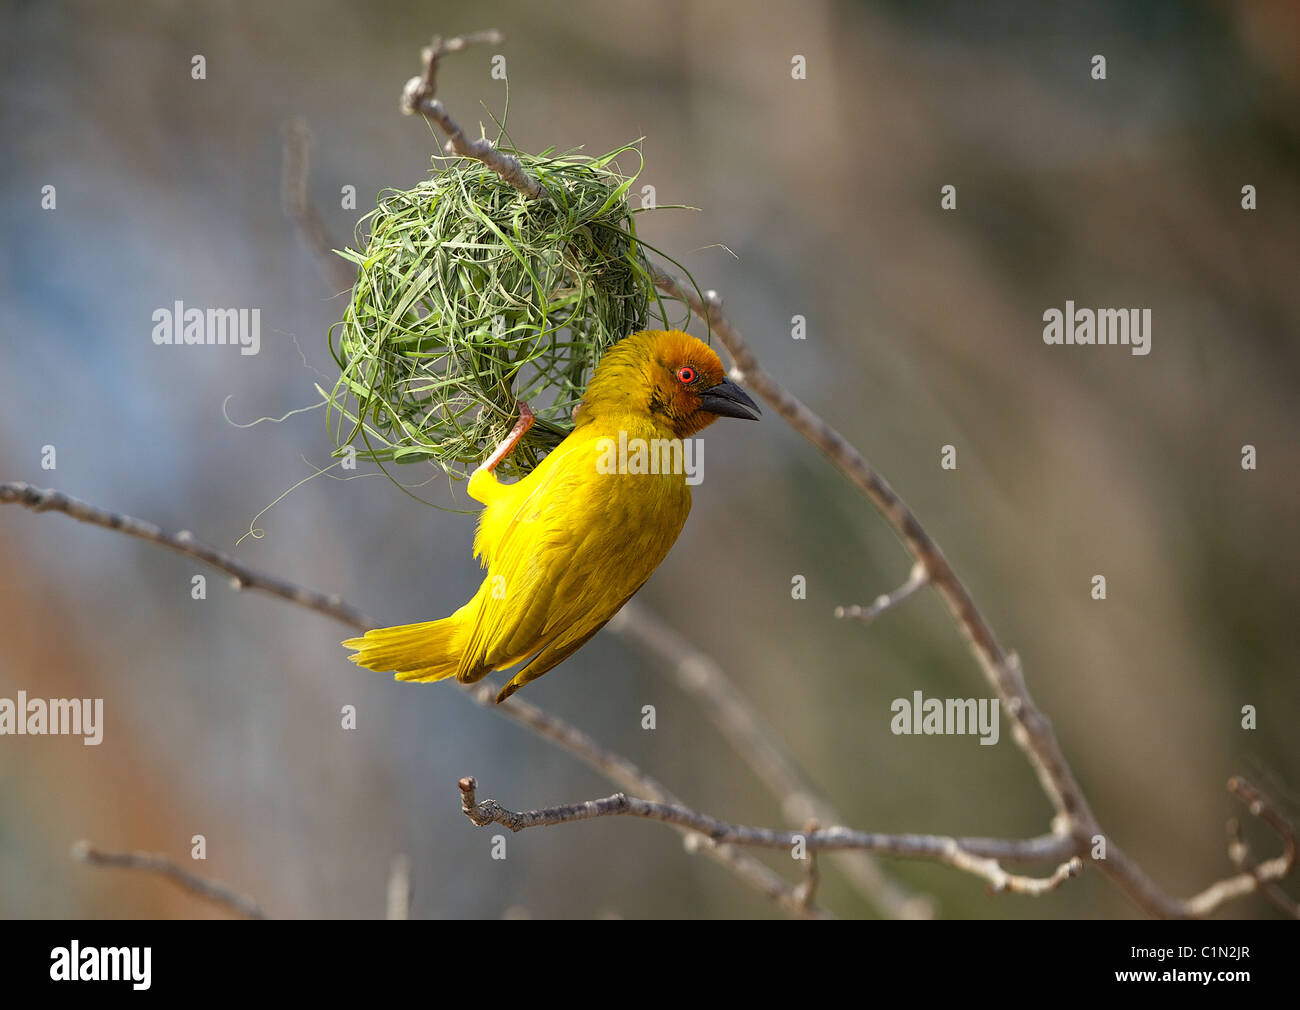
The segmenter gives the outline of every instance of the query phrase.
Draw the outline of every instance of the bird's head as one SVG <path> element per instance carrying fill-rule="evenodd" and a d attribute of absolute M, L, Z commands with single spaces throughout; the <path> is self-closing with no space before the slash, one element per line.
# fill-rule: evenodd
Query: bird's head
<path fill-rule="evenodd" d="M 694 435 L 721 416 L 755 420 L 761 415 L 758 407 L 740 386 L 728 379 L 719 356 L 703 342 L 685 332 L 648 330 L 632 334 L 611 347 L 599 361 L 585 395 L 579 419 L 630 413 L 647 415 L 671 429 L 678 438 Z"/>

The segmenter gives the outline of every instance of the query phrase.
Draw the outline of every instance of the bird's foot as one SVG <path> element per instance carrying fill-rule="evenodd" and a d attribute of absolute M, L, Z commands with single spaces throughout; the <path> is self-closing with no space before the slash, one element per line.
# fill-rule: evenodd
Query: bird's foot
<path fill-rule="evenodd" d="M 492 472 L 506 456 L 511 453 L 526 433 L 535 423 L 535 415 L 527 403 L 518 400 L 519 418 L 510 432 L 478 469 L 483 471 Z"/>

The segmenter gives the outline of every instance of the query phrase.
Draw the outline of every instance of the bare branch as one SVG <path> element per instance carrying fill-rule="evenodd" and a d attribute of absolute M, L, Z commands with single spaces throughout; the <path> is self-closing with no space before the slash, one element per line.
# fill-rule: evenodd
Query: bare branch
<path fill-rule="evenodd" d="M 1283 851 L 1279 856 L 1248 868 L 1236 876 L 1219 881 L 1184 903 L 1186 917 L 1205 917 L 1228 901 L 1261 890 L 1277 904 L 1276 898 L 1268 894 L 1268 888 L 1289 875 L 1295 865 L 1297 854 L 1296 829 L 1277 811 L 1273 803 L 1263 792 L 1241 777 L 1235 777 L 1228 782 L 1228 789 L 1245 804 L 1251 815 L 1262 819 L 1283 841 Z M 1296 915 L 1296 905 L 1282 892 L 1281 896 L 1287 904 L 1279 905 L 1289 914 Z"/>
<path fill-rule="evenodd" d="M 21 504 L 37 512 L 57 511 L 78 520 L 134 536 L 192 558 L 231 575 L 235 586 L 271 594 L 325 614 L 354 629 L 365 631 L 377 625 L 335 596 L 311 591 L 250 568 L 195 540 L 187 531 L 169 535 L 153 524 L 94 506 L 54 490 L 41 490 L 21 482 L 0 482 L 0 504 Z M 562 747 L 621 786 L 669 800 L 674 798 L 665 788 L 626 759 L 602 747 L 582 731 L 517 697 L 502 705 L 495 705 L 495 691 L 487 684 L 467 687 L 464 693 L 479 706 L 519 722 Z M 794 889 L 761 862 L 727 846 L 704 845 L 704 852 L 792 914 L 810 915 L 794 897 Z M 825 913 L 816 909 L 814 917 L 825 917 Z"/>
<path fill-rule="evenodd" d="M 500 32 L 490 30 L 444 40 L 438 37 L 422 51 L 423 73 L 409 81 L 404 89 L 401 101 L 401 111 L 408 115 L 419 113 L 447 135 L 446 150 L 455 155 L 480 161 L 527 198 L 536 199 L 545 193 L 540 184 L 525 171 L 516 157 L 499 152 L 486 137 L 470 141 L 436 96 L 436 77 L 439 61 L 445 55 L 461 51 L 469 45 L 479 43 L 498 44 L 504 40 Z"/>
<path fill-rule="evenodd" d="M 375 625 L 358 611 L 344 603 L 340 596 L 312 591 L 274 576 L 257 571 L 212 548 L 197 541 L 190 532 L 184 530 L 172 534 L 151 523 L 95 506 L 52 489 L 40 489 L 23 482 L 1 482 L 0 487 L 0 504 L 18 504 L 36 512 L 59 511 L 76 520 L 120 532 L 150 542 L 195 559 L 230 575 L 235 590 L 248 589 L 270 594 L 323 614 L 357 629 L 364 630 Z"/>
<path fill-rule="evenodd" d="M 296 224 L 301 239 L 313 254 L 332 287 L 340 291 L 351 289 L 356 279 L 356 268 L 335 254 L 322 217 L 315 203 L 309 199 L 307 188 L 310 171 L 310 130 L 303 119 L 292 119 L 283 125 L 282 204 L 285 215 Z"/>
<path fill-rule="evenodd" d="M 984 670 L 1005 704 L 1015 697 L 1012 713 L 1025 731 L 1015 737 L 1038 772 L 1040 781 L 1058 813 L 1095 823 L 1083 795 L 1057 743 L 1048 721 L 1036 708 L 1016 670 L 983 615 L 937 545 L 892 487 L 839 432 L 830 426 L 762 369 L 740 334 L 723 313 L 718 293 L 709 290 L 703 296 L 658 268 L 653 275 L 658 288 L 703 315 L 733 359 L 732 377 L 745 383 L 840 469 L 880 512 L 944 598 Z"/>
<path fill-rule="evenodd" d="M 495 703 L 496 689 L 491 683 L 485 681 L 468 687 L 465 694 L 476 704 L 491 711 L 500 711 L 566 750 L 580 757 L 584 762 L 621 787 L 664 801 L 674 801 L 675 797 L 664 785 L 624 757 L 604 747 L 584 731 L 546 712 L 517 694 L 499 705 Z"/>
<path fill-rule="evenodd" d="M 499 705 L 495 702 L 496 690 L 492 684 L 484 682 L 468 688 L 468 695 L 474 703 L 491 711 L 502 712 L 573 754 L 612 781 L 624 788 L 665 803 L 679 803 L 678 799 L 665 786 L 624 757 L 604 747 L 583 731 L 545 712 L 517 694 Z M 688 852 L 703 851 L 705 855 L 728 868 L 791 914 L 803 917 L 826 918 L 828 914 L 798 899 L 796 890 L 764 864 L 730 845 L 719 845 L 690 831 L 682 830 Z"/>
<path fill-rule="evenodd" d="M 35 511 L 57 511 L 86 522 L 150 541 L 229 573 L 238 585 L 274 595 L 317 611 L 358 629 L 371 624 L 337 597 L 310 591 L 254 570 L 202 544 L 186 533 L 168 535 L 155 525 L 93 506 L 53 490 L 43 491 L 21 482 L 0 482 L 0 503 L 21 504 Z M 1059 835 L 1047 835 L 1024 842 L 989 839 L 942 840 L 935 836 L 899 836 L 865 835 L 838 828 L 818 833 L 809 842 L 810 848 L 853 849 L 939 860 L 954 865 L 968 856 L 988 860 L 1054 859 L 1067 855 L 1071 840 Z M 599 746 L 586 734 L 517 697 L 503 705 L 495 706 L 492 686 L 483 684 L 467 689 L 468 696 L 483 708 L 503 713 L 553 741 L 620 784 L 661 798 L 658 802 L 666 806 L 677 803 L 673 794 L 629 761 Z M 1288 875 L 1295 862 L 1295 831 L 1261 792 L 1240 778 L 1229 786 L 1286 841 L 1285 855 L 1215 885 L 1187 903 L 1168 898 L 1169 909 L 1157 913 L 1178 916 L 1204 916 L 1227 901 Z M 736 850 L 733 844 L 762 844 L 756 841 L 715 835 L 688 821 L 669 821 L 679 827 L 706 837 L 704 851 L 793 914 L 825 916 L 820 910 L 809 912 L 799 894 L 764 865 Z M 165 857 L 144 857 L 148 854 L 104 854 L 102 862 L 169 873 Z M 1097 862 L 1102 869 L 1115 860 L 1119 849 L 1112 844 L 1108 859 Z M 1021 883 L 1011 880 L 1005 886 L 1016 889 Z M 961 869 L 978 872 L 969 862 Z M 1009 658 L 1013 669 L 1018 669 L 1014 656 Z M 1041 881 L 1029 886 L 1046 888 Z M 687 847 L 700 848 L 698 840 Z M 705 817 L 706 823 L 723 824 Z"/>
<path fill-rule="evenodd" d="M 155 873 L 167 879 L 187 892 L 222 907 L 233 914 L 252 919 L 266 919 L 266 915 L 253 899 L 240 894 L 228 885 L 201 877 L 183 868 L 166 856 L 139 851 L 111 851 L 100 849 L 88 841 L 78 841 L 72 848 L 73 858 L 93 866 L 121 868 Z"/>
<path fill-rule="evenodd" d="M 1242 835 L 1240 822 L 1236 817 L 1228 819 L 1227 828 L 1229 838 L 1228 847 L 1229 858 L 1239 870 L 1254 875 L 1258 865 L 1253 856 L 1249 846 Z M 1276 882 L 1261 882 L 1261 893 L 1284 914 L 1290 917 L 1300 919 L 1300 903 L 1292 899 Z"/>
<path fill-rule="evenodd" d="M 1083 864 L 1072 852 L 1072 841 L 1067 837 L 1051 835 L 1022 840 L 975 838 L 958 839 L 944 836 L 877 834 L 836 827 L 803 832 L 733 825 L 683 806 L 634 798 L 621 793 L 601 799 L 523 812 L 509 811 L 493 799 L 476 800 L 476 779 L 467 777 L 458 780 L 462 810 L 475 825 L 501 824 L 513 832 L 609 816 L 631 816 L 689 828 L 716 842 L 776 849 L 792 849 L 801 841 L 809 854 L 819 850 L 860 849 L 890 855 L 941 862 L 988 880 L 994 893 L 1009 891 L 1030 895 L 1043 895 L 1079 873 Z M 1048 878 L 1028 878 L 1005 873 L 997 860 L 1031 862 L 1060 860 L 1065 860 Z"/>
<path fill-rule="evenodd" d="M 606 627 L 656 656 L 681 690 L 696 700 L 736 751 L 780 800 L 784 818 L 794 826 L 814 817 L 828 824 L 844 820 L 833 804 L 820 792 L 778 739 L 775 733 L 737 688 L 719 664 L 633 598 Z M 913 894 L 882 871 L 873 858 L 863 851 L 847 850 L 835 853 L 833 858 L 861 894 L 884 915 L 891 918 L 933 918 L 936 903 L 928 897 Z M 625 783 L 624 787 L 639 795 L 665 800 Z"/>
<path fill-rule="evenodd" d="M 1008 892 L 1037 897 L 1055 890 L 1066 880 L 1078 876 L 1082 871 L 1083 861 L 1076 856 L 1059 865 L 1050 876 L 1043 878 L 1031 877 L 1007 873 L 997 860 L 975 857 L 959 847 L 953 847 L 948 861 L 951 865 L 988 881 L 990 894 L 999 894 Z"/>
<path fill-rule="evenodd" d="M 908 578 L 899 588 L 888 594 L 883 594 L 865 608 L 859 605 L 841 606 L 835 609 L 834 616 L 839 619 L 847 618 L 859 620 L 864 623 L 871 623 L 889 609 L 901 603 L 927 585 L 930 581 L 928 571 L 922 563 L 917 562 L 912 568 Z"/>
<path fill-rule="evenodd" d="M 701 295 L 660 268 L 653 269 L 656 286 L 703 316 L 733 359 L 732 377 L 747 385 L 832 462 L 879 511 L 944 600 L 980 666 L 1013 721 L 1013 738 L 1027 757 L 1056 813 L 1057 826 L 1073 838 L 1077 854 L 1088 853 L 1093 838 L 1105 835 L 1059 745 L 1049 720 L 1038 708 L 1028 690 L 1016 654 L 1002 648 L 989 623 L 935 541 L 891 486 L 840 433 L 764 372 L 738 330 L 723 313 L 719 296 L 712 290 Z M 1258 888 L 1258 881 L 1248 875 L 1249 889 L 1239 877 L 1220 882 L 1188 902 L 1168 895 L 1109 837 L 1106 858 L 1093 863 L 1149 915 L 1176 918 L 1202 915 L 1228 899 Z"/>

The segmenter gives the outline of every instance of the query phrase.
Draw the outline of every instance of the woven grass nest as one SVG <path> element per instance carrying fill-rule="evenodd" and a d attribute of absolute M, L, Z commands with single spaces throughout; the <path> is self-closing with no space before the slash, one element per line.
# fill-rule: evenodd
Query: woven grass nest
<path fill-rule="evenodd" d="M 599 158 L 509 150 L 545 191 L 539 199 L 527 199 L 479 161 L 451 159 L 412 189 L 383 191 L 377 205 L 357 226 L 357 247 L 339 252 L 359 270 L 348 307 L 330 333 L 330 346 L 341 373 L 327 400 L 327 422 L 339 456 L 352 445 L 359 456 L 381 464 L 431 461 L 453 477 L 463 478 L 512 427 L 518 399 L 528 400 L 538 420 L 498 473 L 524 475 L 572 429 L 571 415 L 598 360 L 607 348 L 630 333 L 653 326 L 669 326 L 668 307 L 655 289 L 644 245 L 638 239 L 627 194 L 641 169 L 640 151 L 632 145 Z M 615 164 L 618 157 L 637 160 L 636 172 L 625 176 Z"/>

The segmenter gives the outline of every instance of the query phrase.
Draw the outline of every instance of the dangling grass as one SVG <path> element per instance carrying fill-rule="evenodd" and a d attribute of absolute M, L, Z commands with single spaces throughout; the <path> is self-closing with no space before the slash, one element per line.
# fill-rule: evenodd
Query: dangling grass
<path fill-rule="evenodd" d="M 539 418 L 518 449 L 497 469 L 502 475 L 524 475 L 572 429 L 571 412 L 579 402 L 593 367 L 609 346 L 636 330 L 685 325 L 690 309 L 679 305 L 676 324 L 650 278 L 646 247 L 638 239 L 627 195 L 642 168 L 639 148 L 631 145 L 601 157 L 532 155 L 505 147 L 546 190 L 541 198 L 529 201 L 478 161 L 455 159 L 410 190 L 384 190 L 375 209 L 358 223 L 356 249 L 340 251 L 359 271 L 344 318 L 330 330 L 330 345 L 341 374 L 328 398 L 327 419 L 338 457 L 353 445 L 359 457 L 383 464 L 431 461 L 453 477 L 465 477 L 511 428 L 519 399 L 527 400 Z M 614 159 L 637 160 L 636 172 L 623 175 Z"/>

